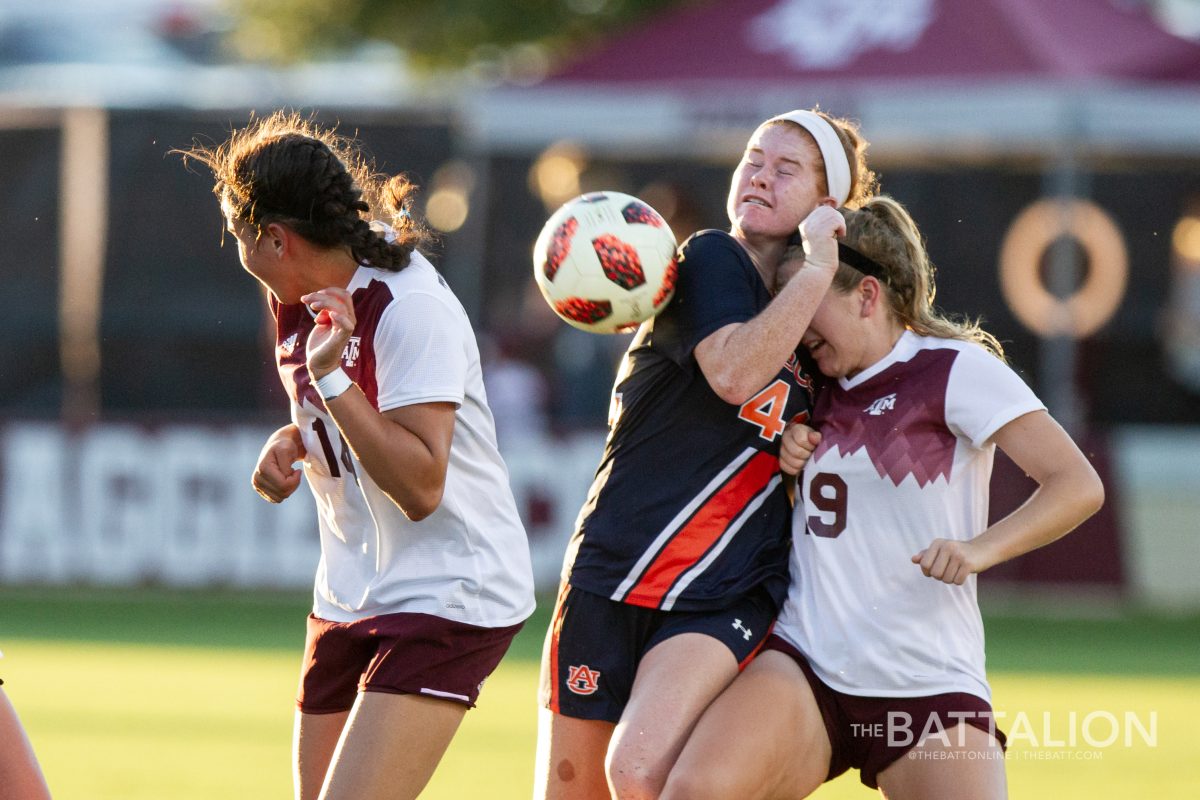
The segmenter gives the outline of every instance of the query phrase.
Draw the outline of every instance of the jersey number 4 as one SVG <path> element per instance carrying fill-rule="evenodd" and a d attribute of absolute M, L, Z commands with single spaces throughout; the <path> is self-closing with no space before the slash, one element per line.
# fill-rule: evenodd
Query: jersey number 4
<path fill-rule="evenodd" d="M 785 426 L 784 414 L 790 390 L 789 384 L 781 379 L 777 379 L 743 404 L 737 417 L 758 427 L 760 437 L 770 442 L 781 434 Z"/>

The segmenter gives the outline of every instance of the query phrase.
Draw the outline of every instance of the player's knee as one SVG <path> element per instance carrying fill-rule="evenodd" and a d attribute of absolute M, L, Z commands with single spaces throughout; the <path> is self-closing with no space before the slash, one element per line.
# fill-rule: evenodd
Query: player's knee
<path fill-rule="evenodd" d="M 606 774 L 615 800 L 658 800 L 666 775 L 658 772 L 643 759 L 634 757 L 619 748 L 610 754 L 606 764 Z"/>

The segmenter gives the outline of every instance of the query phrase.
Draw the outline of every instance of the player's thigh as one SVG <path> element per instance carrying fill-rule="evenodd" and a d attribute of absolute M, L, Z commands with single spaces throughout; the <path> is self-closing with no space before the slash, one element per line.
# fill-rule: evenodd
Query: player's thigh
<path fill-rule="evenodd" d="M 18 716 L 4 691 L 0 689 L 0 797 L 11 798 L 15 800 L 49 800 L 50 794 L 36 757 Z"/>
<path fill-rule="evenodd" d="M 397 694 L 367 691 L 359 695 L 351 711 L 332 761 L 321 798 L 325 800 L 360 800 L 416 798 L 428 782 L 456 732 L 467 710 L 466 704 L 415 694 Z"/>
<path fill-rule="evenodd" d="M 318 797 L 349 712 L 336 712 L 324 714 L 308 714 L 298 710 L 295 715 L 293 738 L 293 780 L 296 800 L 314 800 Z"/>
<path fill-rule="evenodd" d="M 698 633 L 683 633 L 660 642 L 647 652 L 638 667 L 630 699 L 616 728 L 608 756 L 609 780 L 618 796 L 653 796 L 664 784 L 669 771 L 696 722 L 715 697 L 733 681 L 738 671 L 738 661 L 726 645 L 710 636 Z"/>
<path fill-rule="evenodd" d="M 878 784 L 884 797 L 890 800 L 917 800 L 934 797 L 953 797 L 959 800 L 1003 800 L 1007 795 L 1004 754 L 996 739 L 984 730 L 965 724 L 959 724 L 936 736 L 927 738 L 878 774 Z"/>
<path fill-rule="evenodd" d="M 604 769 L 604 760 L 615 723 L 602 720 L 581 719 L 566 716 L 542 707 L 539 711 L 537 751 L 535 763 L 534 800 L 609 800 L 609 791 Z"/>
<path fill-rule="evenodd" d="M 779 800 L 805 797 L 819 787 L 828 774 L 832 749 L 819 708 L 807 679 L 793 660 L 781 652 L 770 650 L 759 655 L 705 711 L 672 768 L 661 800 L 720 800 L 727 797 L 742 800 Z"/>

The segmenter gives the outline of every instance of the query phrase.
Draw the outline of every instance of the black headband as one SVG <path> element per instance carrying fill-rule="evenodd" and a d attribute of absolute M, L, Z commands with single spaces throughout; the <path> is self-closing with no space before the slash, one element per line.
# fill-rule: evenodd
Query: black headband
<path fill-rule="evenodd" d="M 838 242 L 838 253 L 839 261 L 857 270 L 865 275 L 871 276 L 884 283 L 889 284 L 886 268 L 872 259 L 842 242 Z"/>

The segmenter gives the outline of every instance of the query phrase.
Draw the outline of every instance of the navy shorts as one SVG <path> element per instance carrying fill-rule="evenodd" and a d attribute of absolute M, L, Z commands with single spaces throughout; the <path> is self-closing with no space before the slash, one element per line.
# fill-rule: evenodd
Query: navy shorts
<path fill-rule="evenodd" d="M 309 614 L 304 659 L 297 702 L 300 711 L 314 714 L 342 712 L 351 709 L 358 692 L 380 692 L 398 694 L 424 694 L 473 707 L 486 677 L 495 670 L 522 624 L 498 628 L 485 628 L 422 613 L 398 613 L 375 616 L 352 622 L 332 622 Z"/>
<path fill-rule="evenodd" d="M 832 749 L 829 772 L 825 780 L 831 780 L 853 767 L 859 769 L 861 782 L 872 789 L 877 789 L 877 775 L 918 745 L 921 734 L 926 731 L 935 736 L 961 723 L 977 728 L 992 735 L 1003 750 L 1006 745 L 1006 735 L 997 728 L 990 704 L 984 699 L 968 693 L 948 693 L 917 697 L 871 697 L 845 694 L 830 687 L 818 677 L 805 656 L 796 648 L 779 636 L 771 635 L 763 650 L 776 650 L 790 657 L 802 670 L 814 694 Z"/>
<path fill-rule="evenodd" d="M 743 668 L 765 641 L 777 613 L 777 606 L 766 591 L 755 592 L 725 609 L 696 611 L 664 611 L 620 602 L 562 584 L 545 643 L 540 680 L 540 704 L 567 717 L 618 722 L 628 702 L 637 668 L 645 654 L 654 646 L 674 636 L 686 633 L 701 633 L 717 639 L 728 647 Z"/>

